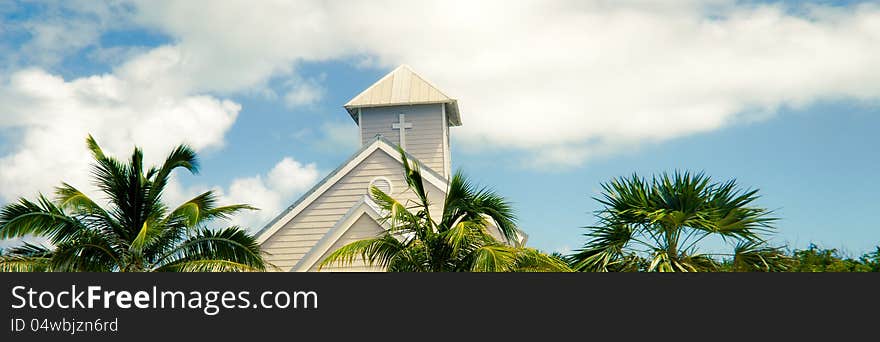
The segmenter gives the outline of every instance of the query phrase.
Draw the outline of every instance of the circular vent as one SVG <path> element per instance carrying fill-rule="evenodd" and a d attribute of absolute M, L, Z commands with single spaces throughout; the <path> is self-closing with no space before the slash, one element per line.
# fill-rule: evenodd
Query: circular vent
<path fill-rule="evenodd" d="M 373 179 L 370 183 L 370 185 L 367 190 L 367 194 L 371 195 L 371 190 L 373 186 L 377 187 L 380 190 L 387 194 L 391 194 L 392 190 L 391 181 L 384 177 L 378 177 Z"/>

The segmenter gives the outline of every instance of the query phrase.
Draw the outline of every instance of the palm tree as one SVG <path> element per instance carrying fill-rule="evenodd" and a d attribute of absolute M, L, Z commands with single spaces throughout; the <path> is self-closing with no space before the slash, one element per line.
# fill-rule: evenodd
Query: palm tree
<path fill-rule="evenodd" d="M 565 262 L 519 244 L 513 211 L 509 203 L 493 192 L 485 188 L 478 189 L 458 171 L 449 183 L 442 213 L 438 222 L 433 218 L 420 170 L 417 164 L 411 164 L 401 148 L 405 180 L 418 199 L 409 208 L 376 187 L 371 188 L 372 198 L 385 214 L 383 220 L 390 223 L 391 228 L 377 237 L 356 241 L 343 246 L 332 253 L 320 263 L 320 267 L 335 263 L 340 265 L 351 264 L 360 259 L 370 265 L 378 265 L 391 272 L 449 272 L 466 271 L 489 272 L 524 271 L 570 271 Z M 489 234 L 489 219 L 493 221 L 509 244 L 498 240 Z"/>
<path fill-rule="evenodd" d="M 718 184 L 702 173 L 676 172 L 671 176 L 665 173 L 648 181 L 635 175 L 629 178 L 618 178 L 602 185 L 603 193 L 602 198 L 596 198 L 604 207 L 596 213 L 600 224 L 591 228 L 585 235 L 589 238 L 584 247 L 569 258 L 575 269 L 582 271 L 651 271 L 672 272 L 719 271 L 719 265 L 711 254 L 699 253 L 699 243 L 708 237 L 720 237 L 722 241 L 737 243 L 732 253 L 723 255 L 733 257 L 734 270 L 753 271 L 779 271 L 785 269 L 786 259 L 778 249 L 768 247 L 760 234 L 772 231 L 775 218 L 769 216 L 772 212 L 750 205 L 757 197 L 757 190 L 740 190 L 734 180 Z"/>
<path fill-rule="evenodd" d="M 243 210 L 256 209 L 246 205 L 217 206 L 215 193 L 207 191 L 171 210 L 162 203 L 161 196 L 173 170 L 183 168 L 195 174 L 199 171 L 195 151 L 184 145 L 177 146 L 167 157 L 163 165 L 144 171 L 142 151 L 136 147 L 127 164 L 105 154 L 93 138 L 88 136 L 87 144 L 95 160 L 92 172 L 96 185 L 106 198 L 110 208 L 105 209 L 81 191 L 66 183 L 56 189 L 54 202 L 41 195 L 35 202 L 22 198 L 0 210 L 0 238 L 43 237 L 53 245 L 51 249 L 40 245 L 28 244 L 8 250 L 0 259 L 0 271 L 118 271 L 125 272 L 148 271 L 263 271 L 266 266 L 254 237 L 241 228 L 233 226 L 217 230 L 209 229 L 206 225 L 214 219 L 224 219 Z"/>

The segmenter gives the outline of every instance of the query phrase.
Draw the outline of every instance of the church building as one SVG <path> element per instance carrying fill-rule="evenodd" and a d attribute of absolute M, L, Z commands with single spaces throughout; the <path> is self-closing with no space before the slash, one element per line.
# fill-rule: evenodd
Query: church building
<path fill-rule="evenodd" d="M 417 196 L 408 188 L 404 178 L 402 160 L 396 146 L 403 147 L 409 160 L 418 164 L 422 171 L 429 200 L 437 206 L 442 206 L 451 173 L 450 128 L 462 125 L 457 101 L 445 94 L 406 65 L 402 65 L 383 77 L 343 106 L 358 127 L 362 148 L 273 220 L 257 234 L 257 239 L 266 255 L 266 260 L 282 271 L 318 271 L 320 261 L 341 246 L 361 239 L 375 237 L 391 227 L 381 219 L 385 216 L 369 195 L 370 186 L 376 186 L 405 205 Z M 377 267 L 371 267 L 361 262 L 346 266 L 330 265 L 323 267 L 320 271 L 382 271 Z M 502 236 L 495 227 L 489 233 L 501 241 Z M 524 243 L 525 235 L 520 232 L 520 243 Z M 442 207 L 430 209 L 439 212 Z"/>

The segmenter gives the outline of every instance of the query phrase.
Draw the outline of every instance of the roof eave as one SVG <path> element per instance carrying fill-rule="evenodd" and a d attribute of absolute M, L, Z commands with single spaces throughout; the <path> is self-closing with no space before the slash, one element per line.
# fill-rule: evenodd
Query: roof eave
<path fill-rule="evenodd" d="M 358 105 L 347 104 L 343 106 L 348 112 L 353 120 L 358 124 L 358 109 L 363 108 L 371 108 L 395 106 L 425 105 L 428 104 L 447 104 L 447 114 L 450 126 L 462 126 L 457 100 L 453 99 L 447 99 L 449 100 L 435 101 L 412 102 L 398 103 L 366 104 Z"/>

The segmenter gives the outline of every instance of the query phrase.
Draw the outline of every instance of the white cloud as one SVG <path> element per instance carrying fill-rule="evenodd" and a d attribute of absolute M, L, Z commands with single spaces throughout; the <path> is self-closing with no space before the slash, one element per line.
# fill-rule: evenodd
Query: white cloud
<path fill-rule="evenodd" d="M 90 157 L 85 144 L 86 135 L 92 134 L 107 152 L 122 159 L 129 157 L 134 144 L 144 148 L 146 165 L 158 164 L 175 145 L 184 142 L 198 150 L 223 146 L 223 137 L 235 120 L 241 107 L 236 103 L 207 96 L 194 96 L 165 92 L 147 87 L 136 80 L 111 74 L 86 77 L 68 81 L 39 69 L 28 69 L 13 74 L 8 83 L 0 85 L 0 128 L 12 128 L 21 133 L 20 139 L 10 140 L 9 153 L 0 157 L 0 198 L 9 201 L 19 196 L 32 197 L 36 191 L 48 193 L 63 180 L 85 190 L 90 187 L 89 172 Z"/>
<path fill-rule="evenodd" d="M 359 133 L 357 124 L 349 119 L 343 117 L 343 121 L 331 121 L 325 122 L 315 129 L 309 128 L 305 128 L 299 129 L 289 134 L 288 136 L 300 143 L 310 144 L 319 150 L 335 152 L 344 151 L 356 151 L 361 144 L 359 140 Z"/>
<path fill-rule="evenodd" d="M 736 122 L 766 118 L 783 106 L 801 107 L 822 99 L 877 100 L 880 95 L 880 70 L 875 65 L 880 58 L 880 7 L 871 4 L 843 7 L 804 5 L 791 12 L 779 4 L 745 4 L 721 0 L 706 2 L 601 1 L 393 2 L 282 2 L 254 6 L 252 2 L 142 1 L 130 12 L 126 5 L 70 7 L 95 20 L 66 21 L 54 14 L 31 26 L 36 38 L 24 48 L 32 54 L 56 54 L 94 44 L 101 30 L 127 20 L 168 34 L 174 42 L 134 56 L 108 74 L 65 80 L 37 68 L 6 74 L 0 87 L 0 126 L 21 132 L 0 157 L 0 195 L 6 199 L 48 189 L 63 179 L 78 184 L 86 183 L 88 158 L 82 140 L 89 131 L 115 154 L 126 155 L 135 142 L 157 157 L 177 142 L 186 141 L 199 149 L 222 146 L 224 135 L 234 121 L 241 106 L 215 96 L 264 90 L 271 79 L 288 79 L 286 96 L 292 105 L 311 103 L 318 98 L 320 83 L 297 75 L 294 68 L 302 61 L 348 60 L 361 65 L 387 68 L 406 62 L 460 101 L 465 126 L 452 130 L 456 141 L 472 149 L 495 148 L 524 151 L 526 160 L 552 164 L 577 165 L 590 158 L 638 145 L 719 129 Z M 328 126 L 325 134 L 328 141 L 340 140 L 343 130 Z"/>
<path fill-rule="evenodd" d="M 152 49 L 144 46 L 114 46 L 112 47 L 98 47 L 88 53 L 88 58 L 93 61 L 108 65 L 120 65 L 136 57 L 145 53 Z"/>
<path fill-rule="evenodd" d="M 754 4 L 720 1 L 657 2 L 653 1 L 545 1 L 328 2 L 296 2 L 254 6 L 250 1 L 225 1 L 208 5 L 194 1 L 144 1 L 138 5 L 138 23 L 156 27 L 176 38 L 181 57 L 177 74 L 198 90 L 234 92 L 260 85 L 281 74 L 293 77 L 297 62 L 356 58 L 358 64 L 389 67 L 406 62 L 451 95 L 460 99 L 464 126 L 453 131 L 454 136 L 469 147 L 508 148 L 527 152 L 526 158 L 576 166 L 592 156 L 612 153 L 647 142 L 654 142 L 718 129 L 745 119 L 767 117 L 783 106 L 803 107 L 817 100 L 843 98 L 870 100 L 880 98 L 880 70 L 874 66 L 880 58 L 880 7 L 871 4 L 843 7 L 804 4 L 792 11 L 780 4 Z M 308 92 L 293 92 L 292 98 L 309 99 Z"/>
<path fill-rule="evenodd" d="M 253 231 L 257 231 L 260 225 L 275 215 L 281 212 L 283 204 L 281 194 L 269 188 L 261 176 L 257 175 L 252 177 L 235 179 L 230 185 L 227 192 L 224 193 L 223 197 L 225 202 L 234 203 L 244 203 L 257 207 L 259 211 L 236 215 L 232 220 L 233 223 L 247 227 Z"/>
<path fill-rule="evenodd" d="M 360 145 L 358 127 L 353 121 L 344 121 L 342 122 L 329 122 L 325 123 L 321 126 L 321 130 L 323 137 L 317 142 L 319 147 L 328 150 L 348 150 L 355 151 Z"/>
<path fill-rule="evenodd" d="M 226 190 L 220 189 L 221 196 L 225 204 L 242 203 L 252 205 L 261 210 L 242 213 L 233 218 L 232 223 L 243 226 L 255 232 L 277 215 L 292 201 L 294 196 L 304 192 L 316 182 L 319 176 L 319 172 L 314 163 L 304 165 L 290 157 L 285 157 L 280 161 L 265 175 L 257 175 L 250 177 L 234 179 Z"/>
<path fill-rule="evenodd" d="M 288 82 L 289 90 L 284 97 L 285 103 L 292 108 L 311 105 L 316 103 L 323 98 L 326 91 L 320 82 L 323 82 L 323 77 L 316 79 L 309 79 L 301 80 L 295 79 Z"/>
<path fill-rule="evenodd" d="M 654 1 L 384 1 L 342 2 L 306 1 L 261 3 L 230 1 L 137 1 L 133 11 L 126 3 L 65 2 L 17 27 L 2 25 L 0 35 L 28 33 L 32 40 L 0 58 L 0 129 L 15 133 L 0 150 L 0 202 L 49 190 L 63 180 L 88 189 L 88 156 L 83 140 L 91 132 L 110 153 L 127 157 L 134 143 L 145 148 L 148 163 L 155 163 L 178 142 L 187 142 L 200 151 L 219 147 L 242 107 L 222 96 L 249 93 L 281 98 L 290 106 L 310 105 L 323 98 L 322 79 L 303 78 L 295 69 L 302 62 L 347 61 L 359 67 L 390 68 L 406 62 L 461 103 L 464 126 L 452 130 L 455 140 L 469 149 L 494 148 L 518 151 L 534 164 L 577 166 L 593 157 L 616 153 L 644 144 L 720 129 L 741 121 L 766 119 L 783 107 L 802 107 L 826 99 L 880 100 L 880 8 L 875 3 L 846 6 L 752 4 L 729 0 L 662 2 Z M 318 178 L 315 166 L 284 158 L 268 173 L 233 180 L 226 188 L 215 187 L 227 203 L 249 203 L 264 209 L 236 221 L 254 229 L 280 212 L 290 200 Z M 101 32 L 131 22 L 169 35 L 173 43 L 147 50 L 100 45 Z M 44 71 L 67 55 L 94 45 L 93 58 L 114 65 L 113 73 L 69 79 Z M 320 134 L 302 130 L 328 146 L 357 146 L 354 125 L 325 124 Z M 168 195 L 170 199 L 210 188 L 173 186 Z M 268 84 L 281 79 L 283 96 L 275 95 Z M 9 72 L 23 63 L 43 67 Z"/>
<path fill-rule="evenodd" d="M 573 249 L 568 245 L 564 245 L 555 249 L 553 252 L 558 253 L 564 256 L 569 255 L 573 252 Z"/>
<path fill-rule="evenodd" d="M 275 166 L 268 174 L 267 180 L 269 185 L 281 193 L 288 195 L 306 190 L 309 187 L 317 180 L 318 175 L 318 171 L 314 163 L 304 165 L 297 161 L 289 157 L 285 157 L 278 163 Z"/>
<path fill-rule="evenodd" d="M 218 193 L 222 192 L 222 189 L 218 187 L 211 187 L 201 184 L 197 184 L 184 187 L 177 178 L 176 174 L 172 173 L 166 186 L 162 193 L 162 202 L 173 209 L 198 195 L 211 190 L 215 191 Z M 230 203 L 220 203 L 220 205 L 225 205 Z"/>
<path fill-rule="evenodd" d="M 307 190 L 316 183 L 321 173 L 314 163 L 304 164 L 290 157 L 283 157 L 269 172 L 246 177 L 241 177 L 231 180 L 227 186 L 208 186 L 201 184 L 197 184 L 184 187 L 176 178 L 172 177 L 163 193 L 163 201 L 171 206 L 176 206 L 205 191 L 212 190 L 218 195 L 218 205 L 247 204 L 260 209 L 253 211 L 244 211 L 232 217 L 225 225 L 239 225 L 255 233 L 292 203 L 296 196 Z M 220 222 L 215 222 L 217 227 L 226 226 Z"/>
<path fill-rule="evenodd" d="M 28 16 L 17 13 L 14 5 L 0 6 L 0 13 L 7 22 L 0 26 L 0 36 L 18 34 L 25 34 L 31 38 L 20 46 L 14 47 L 8 46 L 1 58 L 7 63 L 0 68 L 12 68 L 22 65 L 36 65 L 44 67 L 58 63 L 67 56 L 89 46 L 100 45 L 100 33 L 107 29 L 117 27 L 123 23 L 128 11 L 127 7 L 121 2 L 99 2 L 86 0 L 54 1 L 45 1 L 37 0 L 30 4 L 40 8 L 39 15 Z M 19 14 L 14 16 L 6 16 L 7 12 Z M 9 19 L 21 15 L 21 20 Z"/>
<path fill-rule="evenodd" d="M 323 95 L 323 89 L 315 86 L 309 83 L 301 83 L 292 87 L 292 88 L 284 97 L 286 104 L 291 107 L 295 107 L 313 104 L 319 100 L 320 100 Z"/>

